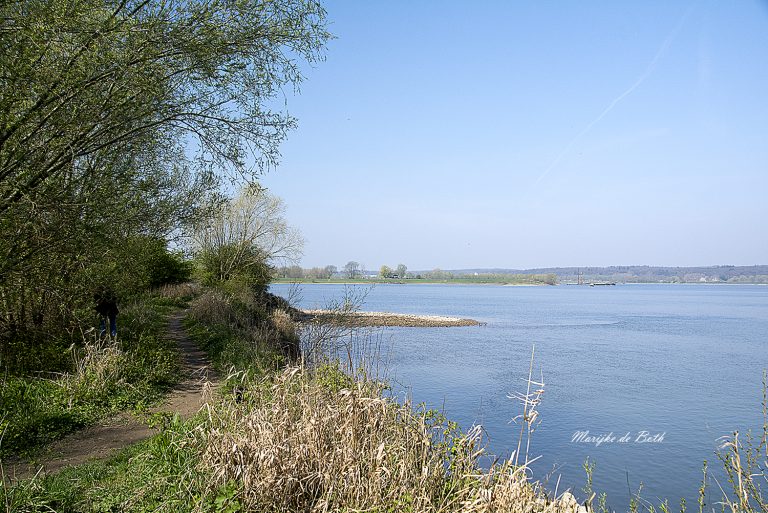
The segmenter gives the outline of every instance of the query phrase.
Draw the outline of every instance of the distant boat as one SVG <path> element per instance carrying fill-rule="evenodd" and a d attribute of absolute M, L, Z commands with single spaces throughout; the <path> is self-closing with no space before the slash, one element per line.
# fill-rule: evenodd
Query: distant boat
<path fill-rule="evenodd" d="M 598 286 L 614 286 L 617 284 L 614 282 L 593 282 L 589 284 L 591 287 Z"/>

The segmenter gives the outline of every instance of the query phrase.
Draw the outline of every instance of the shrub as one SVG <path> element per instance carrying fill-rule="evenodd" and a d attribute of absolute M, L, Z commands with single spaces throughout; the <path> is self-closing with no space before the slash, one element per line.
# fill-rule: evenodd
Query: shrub
<path fill-rule="evenodd" d="M 193 268 L 191 262 L 185 261 L 180 253 L 170 252 L 164 249 L 156 254 L 154 259 L 149 262 L 148 271 L 149 287 L 157 287 L 168 284 L 177 284 L 187 282 L 191 279 Z"/>

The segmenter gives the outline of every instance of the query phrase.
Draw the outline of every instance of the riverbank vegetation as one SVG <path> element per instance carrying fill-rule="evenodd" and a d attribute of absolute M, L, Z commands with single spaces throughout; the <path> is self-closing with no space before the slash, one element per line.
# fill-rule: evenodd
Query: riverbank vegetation
<path fill-rule="evenodd" d="M 314 2 L 292 1 L 273 2 L 141 1 L 108 2 L 91 0 L 80 2 L 11 2 L 0 5 L 4 46 L 0 56 L 0 355 L 6 364 L 11 344 L 40 345 L 62 332 L 75 339 L 90 311 L 90 296 L 95 288 L 107 285 L 119 292 L 123 300 L 157 283 L 151 269 L 164 268 L 165 247 L 222 206 L 221 179 L 227 177 L 252 179 L 275 164 L 280 143 L 296 122 L 286 114 L 269 109 L 271 99 L 302 81 L 297 62 L 319 60 L 327 37 L 322 6 Z"/>
<path fill-rule="evenodd" d="M 178 380 L 178 351 L 174 344 L 164 338 L 165 316 L 174 305 L 157 295 L 137 298 L 123 307 L 120 317 L 120 341 L 102 337 L 95 331 L 85 334 L 79 343 L 62 348 L 54 338 L 51 345 L 43 347 L 43 355 L 27 349 L 24 368 L 29 369 L 38 358 L 48 356 L 56 371 L 41 363 L 36 363 L 36 373 L 7 372 L 0 384 L 0 457 L 28 454 L 69 433 L 87 426 L 107 416 L 126 409 L 141 411 L 156 400 Z"/>
<path fill-rule="evenodd" d="M 193 274 L 204 283 L 264 275 L 254 287 L 264 287 L 271 264 L 267 255 L 256 254 L 256 266 L 241 267 L 236 276 L 222 276 L 216 265 L 235 255 L 240 265 L 245 259 L 239 250 L 256 248 L 228 243 L 206 247 L 192 245 L 193 235 L 204 235 L 212 220 L 230 219 L 231 205 L 244 212 L 241 201 L 229 198 L 224 183 L 246 184 L 240 198 L 271 198 L 254 185 L 258 175 L 276 165 L 279 145 L 296 123 L 274 100 L 302 82 L 300 63 L 321 61 L 328 38 L 324 8 L 316 1 L 245 2 L 148 0 L 56 2 L 22 0 L 0 4 L 2 47 L 0 54 L 0 243 L 0 458 L 34 452 L 46 443 L 123 409 L 142 410 L 178 379 L 178 350 L 163 337 L 168 309 L 183 306 L 190 297 L 164 296 L 163 287 L 188 281 Z M 107 290 L 118 298 L 117 337 L 102 336 L 93 303 L 96 290 Z"/>

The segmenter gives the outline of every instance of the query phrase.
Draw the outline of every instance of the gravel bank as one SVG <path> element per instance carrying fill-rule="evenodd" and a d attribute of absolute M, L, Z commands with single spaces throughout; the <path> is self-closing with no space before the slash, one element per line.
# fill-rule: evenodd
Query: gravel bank
<path fill-rule="evenodd" d="M 305 321 L 317 320 L 323 322 L 330 322 L 353 326 L 381 326 L 404 327 L 448 327 L 475 326 L 483 324 L 475 320 L 455 317 L 418 315 L 381 312 L 356 312 L 344 314 L 326 310 L 304 310 Z"/>

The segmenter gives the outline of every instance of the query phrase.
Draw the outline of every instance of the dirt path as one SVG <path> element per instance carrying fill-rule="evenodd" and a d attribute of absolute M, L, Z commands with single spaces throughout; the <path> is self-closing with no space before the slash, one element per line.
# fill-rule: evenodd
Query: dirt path
<path fill-rule="evenodd" d="M 99 424 L 74 433 L 54 443 L 42 457 L 32 462 L 19 461 L 5 463 L 5 478 L 12 481 L 31 477 L 37 474 L 54 473 L 67 466 L 78 465 L 90 460 L 106 458 L 122 448 L 149 437 L 158 432 L 157 428 L 152 428 L 128 412 L 124 412 Z M 188 337 L 182 324 L 183 312 L 177 312 L 169 318 L 167 337 L 178 344 L 182 357 L 182 380 L 165 398 L 162 404 L 152 409 L 152 413 L 168 412 L 177 413 L 183 418 L 188 418 L 199 410 L 212 395 L 218 384 L 217 376 L 211 368 L 204 352 L 198 349 Z"/>

